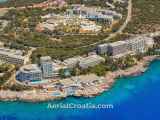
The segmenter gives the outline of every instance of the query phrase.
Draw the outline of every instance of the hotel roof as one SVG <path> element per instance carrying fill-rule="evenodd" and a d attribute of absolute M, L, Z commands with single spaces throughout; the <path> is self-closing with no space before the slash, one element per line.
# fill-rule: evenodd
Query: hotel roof
<path fill-rule="evenodd" d="M 101 62 L 101 60 L 104 61 L 104 58 L 100 56 L 96 55 L 93 55 L 89 56 L 85 58 L 83 58 L 80 62 L 80 64 L 89 64 L 93 62 L 98 61 L 100 60 Z"/>
<path fill-rule="evenodd" d="M 24 59 L 23 52 L 19 50 L 13 50 L 5 48 L 0 48 L 0 54 L 3 55 L 1 54 L 8 56 L 18 59 Z"/>
<path fill-rule="evenodd" d="M 46 62 L 51 61 L 51 57 L 49 56 L 44 56 L 40 58 L 41 63 L 42 62 Z"/>
<path fill-rule="evenodd" d="M 141 36 L 135 36 L 137 37 L 132 37 L 126 40 L 128 42 L 136 43 L 137 42 L 147 40 L 152 40 L 152 38 L 151 37 Z"/>
<path fill-rule="evenodd" d="M 118 42 L 109 43 L 110 47 L 111 45 L 112 47 L 122 45 L 127 43 L 124 41 L 116 41 Z"/>
<path fill-rule="evenodd" d="M 85 83 L 90 82 L 97 80 L 101 80 L 101 77 L 96 76 L 98 75 L 92 74 L 88 74 L 90 75 L 82 75 L 77 77 L 76 75 L 76 77 L 72 77 L 73 80 L 75 81 L 79 80 L 77 81 L 83 82 L 87 82 Z"/>
<path fill-rule="evenodd" d="M 21 71 L 26 72 L 41 72 L 41 71 L 37 64 L 28 64 L 30 65 L 26 65 L 20 68 Z"/>
<path fill-rule="evenodd" d="M 70 64 L 77 62 L 81 59 L 83 58 L 79 56 L 75 57 L 69 58 L 63 61 L 65 62 L 63 63 Z"/>
<path fill-rule="evenodd" d="M 98 47 L 107 47 L 108 45 L 108 43 L 106 43 L 98 45 Z"/>

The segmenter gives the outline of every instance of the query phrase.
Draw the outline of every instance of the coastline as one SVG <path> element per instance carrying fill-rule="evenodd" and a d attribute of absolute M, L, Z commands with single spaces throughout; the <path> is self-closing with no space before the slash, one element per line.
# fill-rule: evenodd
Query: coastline
<path fill-rule="evenodd" d="M 112 72 L 107 72 L 105 76 L 106 83 L 105 85 L 105 89 L 100 88 L 92 92 L 80 91 L 76 92 L 76 94 L 72 96 L 79 97 L 93 97 L 97 96 L 103 92 L 109 90 L 115 82 L 117 78 L 127 76 L 136 76 L 146 71 L 147 69 L 147 65 L 152 61 L 158 58 L 158 56 L 146 56 L 135 65 L 134 66 L 129 68 L 125 70 L 119 70 Z M 68 97 L 67 94 L 63 94 L 60 96 L 52 96 L 48 93 L 42 93 L 39 91 L 34 90 L 26 91 L 22 91 L 18 92 L 7 90 L 1 90 L 0 93 L 0 100 L 3 101 L 15 101 L 32 102 L 40 102 L 53 100 L 62 99 Z"/>

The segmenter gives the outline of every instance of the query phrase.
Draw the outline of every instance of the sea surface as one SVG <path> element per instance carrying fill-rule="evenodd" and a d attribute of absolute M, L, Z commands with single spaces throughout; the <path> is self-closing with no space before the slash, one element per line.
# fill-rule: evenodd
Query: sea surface
<path fill-rule="evenodd" d="M 0 3 L 8 1 L 6 0 L 0 0 Z"/>
<path fill-rule="evenodd" d="M 160 61 L 154 60 L 150 65 L 147 71 L 143 74 L 135 77 L 131 77 L 119 78 L 112 88 L 108 91 L 94 98 L 77 98 L 71 97 L 61 100 L 47 102 L 39 103 L 35 103 L 13 102 L 0 102 L 0 120 L 160 120 Z M 48 104 L 68 104 L 66 103 L 83 104 L 87 103 L 98 104 L 113 104 L 114 107 L 111 109 L 47 109 Z"/>

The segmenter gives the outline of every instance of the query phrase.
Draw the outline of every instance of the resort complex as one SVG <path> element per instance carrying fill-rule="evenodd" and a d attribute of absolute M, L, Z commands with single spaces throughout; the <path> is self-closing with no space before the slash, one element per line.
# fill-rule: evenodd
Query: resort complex
<path fill-rule="evenodd" d="M 13 50 L 5 48 L 1 47 L 3 48 L 0 48 L 0 59 L 3 63 L 4 62 L 17 65 L 22 65 L 27 63 L 28 61 L 29 63 L 29 59 L 28 56 L 23 55 L 23 51 L 19 50 Z"/>
<path fill-rule="evenodd" d="M 94 48 L 95 50 L 91 52 L 86 55 L 80 56 L 75 56 L 71 58 L 68 58 L 64 60 L 53 59 L 49 56 L 41 56 L 39 59 L 39 63 L 35 64 L 25 63 L 21 64 L 21 65 L 15 74 L 15 79 L 25 86 L 38 87 L 39 87 L 43 88 L 41 92 L 40 93 L 42 94 L 47 93 L 54 97 L 71 96 L 69 95 L 78 96 L 91 96 L 100 93 L 109 87 L 108 84 L 112 84 L 113 81 L 106 81 L 104 76 L 96 76 L 94 72 L 87 72 L 86 76 L 85 74 L 84 76 L 84 71 L 92 71 L 93 67 L 96 71 L 96 66 L 102 65 L 107 61 L 106 57 L 108 56 L 114 60 L 112 61 L 116 61 L 122 58 L 124 58 L 128 56 L 128 55 L 133 56 L 144 53 L 154 46 L 154 41 L 151 37 L 135 36 L 137 37 L 132 37 L 124 40 L 110 43 L 101 44 Z M 15 59 L 10 59 L 9 63 L 14 65 L 15 61 Z M 0 60 L 4 61 L 4 59 L 3 55 L 0 59 Z M 19 56 L 16 60 L 18 63 L 20 58 Z M 7 58 L 4 62 L 8 63 Z M 97 74 L 99 75 L 100 71 L 97 71 Z M 136 58 L 133 57 L 134 62 Z M 135 62 L 132 63 L 135 64 Z"/>
<path fill-rule="evenodd" d="M 17 79 L 22 81 L 29 82 L 40 80 L 50 79 L 51 80 L 58 77 L 59 76 L 61 71 L 59 70 L 64 70 L 64 72 L 63 74 L 67 76 L 71 74 L 70 71 L 72 69 L 77 67 L 78 66 L 82 69 L 87 69 L 88 67 L 92 67 L 99 64 L 100 63 L 105 61 L 105 59 L 97 55 L 91 55 L 87 57 L 81 57 L 81 59 L 77 59 L 80 57 L 74 58 L 70 58 L 63 61 L 53 60 L 48 56 L 41 57 L 40 60 L 40 65 L 36 64 L 28 64 L 24 66 L 23 65 L 17 73 Z"/>
<path fill-rule="evenodd" d="M 26 4 L 19 2 L 15 2 L 15 7 L 11 6 L 12 1 L 5 2 L 0 9 L 0 79 L 2 83 L 0 87 L 5 90 L 16 91 L 23 91 L 24 94 L 17 93 L 12 96 L 13 98 L 25 100 L 35 100 L 40 99 L 40 101 L 56 99 L 57 98 L 63 98 L 69 96 L 79 96 L 92 97 L 101 93 L 109 89 L 114 82 L 114 79 L 118 77 L 144 72 L 144 66 L 146 62 L 152 60 L 160 54 L 159 49 L 160 49 L 159 42 L 159 32 L 157 31 L 141 34 L 142 33 L 134 34 L 127 31 L 133 16 L 132 4 L 133 0 L 104 0 L 100 1 L 88 0 L 83 0 L 79 1 L 75 0 L 44 0 L 35 2 L 34 0 Z"/>
<path fill-rule="evenodd" d="M 150 37 L 139 36 L 125 40 L 112 43 L 105 44 L 101 44 L 97 46 L 97 53 L 102 55 L 104 54 L 108 54 L 110 56 L 117 57 L 115 56 L 120 57 L 125 56 L 127 52 L 129 54 L 133 53 L 135 54 L 142 53 L 146 52 L 149 48 L 152 48 L 154 44 L 154 40 Z"/>
<path fill-rule="evenodd" d="M 84 34 L 87 33 L 97 33 L 102 31 L 102 25 L 106 24 L 105 25 L 108 29 L 111 28 L 112 25 L 116 23 L 120 20 L 122 19 L 122 14 L 116 12 L 116 11 L 94 7 L 87 7 L 83 5 L 77 4 L 73 4 L 70 9 L 65 9 L 67 10 L 63 13 L 59 14 L 51 13 L 40 17 L 42 18 L 44 22 L 39 23 L 36 27 L 36 30 L 39 32 L 46 32 L 53 35 L 57 34 L 57 32 L 61 32 L 61 34 L 70 33 Z M 96 23 L 100 23 L 100 25 L 98 24 Z"/>
<path fill-rule="evenodd" d="M 160 89 L 160 0 L 0 0 L 0 120 L 160 120 L 160 96 L 158 92 Z"/>

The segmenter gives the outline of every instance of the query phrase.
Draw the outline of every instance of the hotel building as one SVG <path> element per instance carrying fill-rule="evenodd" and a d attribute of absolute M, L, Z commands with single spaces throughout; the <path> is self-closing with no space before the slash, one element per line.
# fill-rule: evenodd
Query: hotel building
<path fill-rule="evenodd" d="M 52 62 L 51 57 L 47 56 L 43 57 L 41 57 L 40 60 L 41 67 L 44 79 L 45 78 L 49 78 L 53 77 L 53 66 Z"/>
<path fill-rule="evenodd" d="M 119 42 L 109 43 L 108 46 L 108 54 L 111 56 L 115 56 L 121 54 L 127 53 L 128 49 L 127 51 L 127 43 L 124 41 L 117 41 Z"/>
<path fill-rule="evenodd" d="M 20 68 L 21 69 L 17 72 L 16 77 L 16 79 L 20 81 L 29 81 L 42 80 L 42 72 L 40 68 L 39 68 L 37 64 L 29 64 L 31 65 L 26 65 Z"/>
<path fill-rule="evenodd" d="M 91 55 L 87 57 L 80 60 L 79 65 L 80 68 L 82 69 L 86 69 L 90 67 L 93 67 L 98 64 L 105 61 L 105 59 L 104 58 L 97 55 Z"/>
<path fill-rule="evenodd" d="M 128 40 L 126 40 L 126 41 L 128 45 L 127 44 L 128 49 L 136 53 L 144 53 L 146 50 L 147 49 L 146 42 L 148 38 L 146 40 L 146 37 L 143 37 L 139 36 L 137 37 L 132 38 Z"/>
<path fill-rule="evenodd" d="M 76 57 L 69 58 L 65 60 L 64 59 L 64 64 L 69 68 L 73 68 L 77 66 L 79 62 L 82 58 L 83 57 L 78 56 Z"/>
<path fill-rule="evenodd" d="M 97 54 L 104 55 L 102 54 L 107 54 L 108 52 L 108 44 L 106 43 L 107 44 L 102 44 L 98 45 L 96 49 L 97 53 Z"/>
<path fill-rule="evenodd" d="M 71 9 L 67 9 L 67 16 L 70 16 L 79 15 L 80 18 L 82 18 L 98 21 L 102 21 L 107 23 L 112 24 L 112 23 L 114 20 L 115 19 L 121 19 L 122 17 L 122 15 L 114 11 L 109 10 L 105 9 L 103 9 L 95 7 L 87 7 L 83 5 L 75 4 L 73 4 Z"/>
<path fill-rule="evenodd" d="M 29 61 L 28 57 L 23 56 L 23 52 L 19 50 L 13 50 L 5 48 L 0 48 L 0 60 L 7 63 L 17 65 L 21 65 L 25 64 Z"/>

